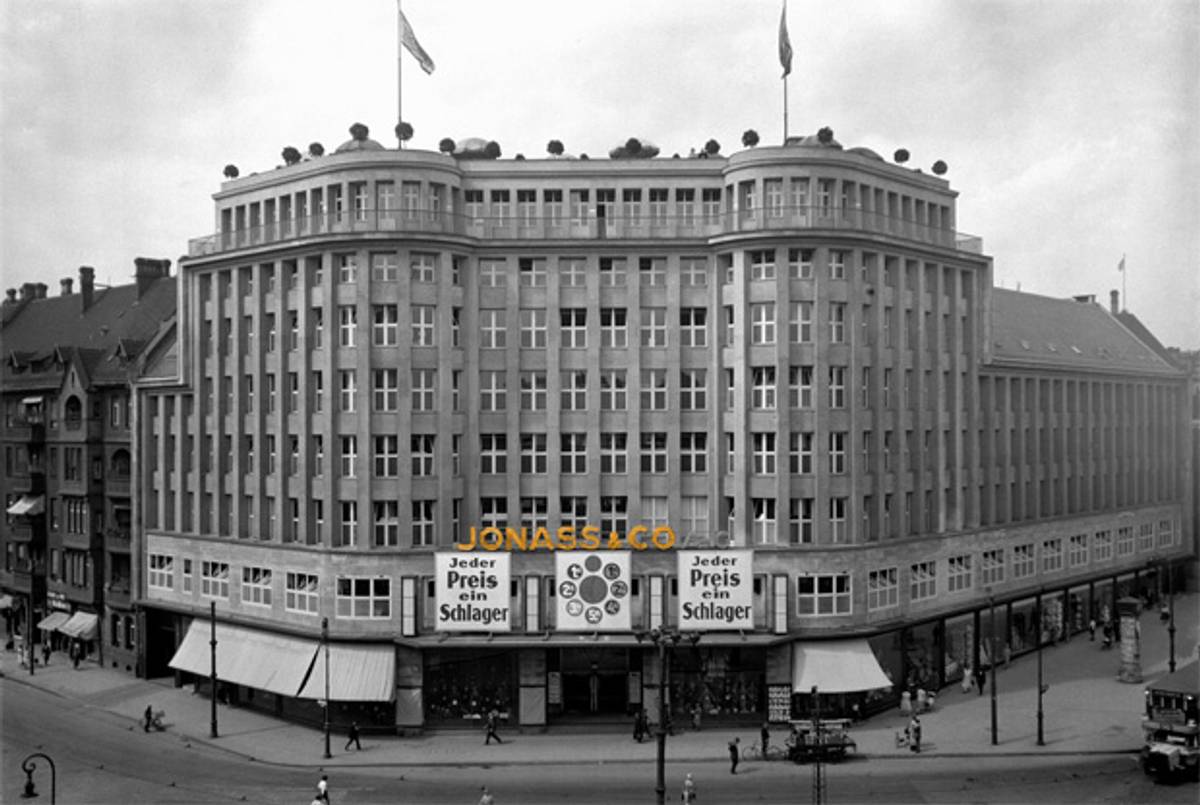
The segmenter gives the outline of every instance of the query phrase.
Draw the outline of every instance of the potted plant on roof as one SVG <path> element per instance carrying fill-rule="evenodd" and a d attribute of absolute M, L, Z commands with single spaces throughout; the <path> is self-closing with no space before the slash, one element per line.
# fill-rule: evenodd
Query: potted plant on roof
<path fill-rule="evenodd" d="M 564 145 L 560 140 L 552 139 L 547 143 L 547 151 L 552 157 L 557 158 L 562 156 L 564 152 Z"/>
<path fill-rule="evenodd" d="M 395 128 L 395 133 L 399 141 L 402 145 L 410 140 L 414 134 L 414 130 L 412 125 L 404 121 L 400 121 Z"/>
<path fill-rule="evenodd" d="M 658 155 L 659 147 L 635 137 L 631 137 L 623 144 L 609 151 L 609 158 L 614 159 L 649 159 Z"/>
<path fill-rule="evenodd" d="M 228 164 L 224 167 L 223 174 L 227 179 L 234 179 L 238 177 L 239 171 L 235 164 Z"/>
<path fill-rule="evenodd" d="M 439 151 L 446 154 L 453 155 L 457 147 L 455 142 L 452 138 L 446 137 L 439 141 Z"/>
<path fill-rule="evenodd" d="M 320 142 L 312 142 L 308 147 L 308 152 L 309 156 L 314 158 L 322 156 L 324 154 L 325 150 L 323 146 Z"/>
<path fill-rule="evenodd" d="M 289 166 L 297 164 L 300 162 L 302 157 L 298 149 L 292 146 L 287 146 L 282 151 L 281 155 L 284 161 L 285 165 Z"/>
<path fill-rule="evenodd" d="M 744 147 L 753 148 L 758 144 L 760 140 L 758 133 L 753 129 L 747 129 L 742 136 L 742 143 Z"/>

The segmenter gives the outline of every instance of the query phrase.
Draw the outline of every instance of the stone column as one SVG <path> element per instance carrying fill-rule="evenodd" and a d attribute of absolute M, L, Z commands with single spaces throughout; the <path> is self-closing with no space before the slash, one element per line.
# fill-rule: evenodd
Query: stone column
<path fill-rule="evenodd" d="M 1125 597 L 1116 602 L 1119 621 L 1119 635 L 1120 665 L 1118 673 L 1119 681 L 1130 683 L 1141 683 L 1143 680 L 1140 657 L 1140 631 L 1138 617 L 1142 603 L 1134 597 Z"/>

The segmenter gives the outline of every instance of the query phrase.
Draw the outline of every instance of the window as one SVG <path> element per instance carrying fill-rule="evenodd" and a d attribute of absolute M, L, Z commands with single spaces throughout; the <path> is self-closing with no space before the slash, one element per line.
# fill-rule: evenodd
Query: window
<path fill-rule="evenodd" d="M 1063 544 L 1061 538 L 1056 538 L 1043 541 L 1041 547 L 1042 569 L 1042 573 L 1053 573 L 1063 570 Z"/>
<path fill-rule="evenodd" d="M 845 270 L 846 253 L 838 250 L 831 250 L 829 253 L 829 267 L 830 279 L 839 280 L 846 279 Z"/>
<path fill-rule="evenodd" d="M 542 474 L 547 472 L 547 436 L 543 433 L 524 433 L 520 435 L 521 455 L 521 462 L 520 471 L 524 474 Z"/>
<path fill-rule="evenodd" d="M 833 432 L 829 434 L 829 448 L 830 470 L 831 474 L 844 474 L 846 471 L 846 445 L 848 433 L 842 432 Z"/>
<path fill-rule="evenodd" d="M 1034 547 L 1032 543 L 1028 544 L 1018 545 L 1013 547 L 1013 571 L 1012 576 L 1014 580 L 1030 577 L 1034 574 Z"/>
<path fill-rule="evenodd" d="M 519 258 L 518 262 L 519 272 L 519 285 L 523 287 L 546 287 L 547 281 L 546 260 L 542 258 Z"/>
<path fill-rule="evenodd" d="M 201 566 L 201 596 L 212 598 L 229 598 L 229 564 L 224 562 L 202 561 Z"/>
<path fill-rule="evenodd" d="M 981 555 L 980 574 L 980 585 L 986 587 L 1004 582 L 1004 550 L 1000 549 L 984 550 Z"/>
<path fill-rule="evenodd" d="M 850 580 L 849 573 L 838 574 L 803 574 L 797 577 L 797 615 L 804 616 L 844 615 L 851 613 Z"/>
<path fill-rule="evenodd" d="M 845 343 L 846 316 L 846 303 L 840 302 L 830 302 L 830 343 Z"/>
<path fill-rule="evenodd" d="M 456 477 L 461 476 L 461 452 L 462 434 L 451 434 L 451 449 L 452 475 Z"/>
<path fill-rule="evenodd" d="M 488 349 L 503 349 L 506 345 L 506 309 L 481 309 L 479 313 L 480 317 L 481 348 Z"/>
<path fill-rule="evenodd" d="M 724 320 L 723 335 L 722 346 L 733 346 L 735 339 L 735 309 L 732 305 L 723 306 Z"/>
<path fill-rule="evenodd" d="M 431 412 L 435 411 L 437 377 L 437 369 L 412 369 L 412 378 L 411 405 L 413 412 Z"/>
<path fill-rule="evenodd" d="M 624 411 L 627 407 L 627 379 L 625 370 L 602 370 L 600 374 L 600 406 L 602 411 Z"/>
<path fill-rule="evenodd" d="M 582 474 L 587 472 L 586 433 L 562 433 L 560 437 L 560 452 L 561 472 L 565 474 Z"/>
<path fill-rule="evenodd" d="M 846 381 L 847 367 L 843 366 L 829 366 L 829 404 L 832 409 L 840 409 L 845 407 L 846 399 Z"/>
<path fill-rule="evenodd" d="M 680 470 L 684 473 L 702 474 L 707 472 L 707 432 L 682 432 L 680 436 Z"/>
<path fill-rule="evenodd" d="M 788 252 L 789 278 L 794 279 L 811 279 L 813 275 L 814 250 L 791 248 Z"/>
<path fill-rule="evenodd" d="M 812 339 L 812 319 L 813 303 L 809 301 L 790 302 L 789 311 L 789 342 L 794 343 L 810 343 Z"/>
<path fill-rule="evenodd" d="M 577 348 L 581 349 L 586 348 L 586 337 L 587 333 L 586 320 L 586 308 L 565 308 L 560 311 L 561 337 L 560 346 L 565 349 Z"/>
<path fill-rule="evenodd" d="M 601 473 L 608 474 L 623 474 L 627 472 L 627 433 L 600 433 L 601 461 Z"/>
<path fill-rule="evenodd" d="M 371 272 L 372 280 L 378 282 L 393 282 L 398 279 L 399 261 L 397 255 L 392 253 L 374 253 L 370 255 L 371 263 Z"/>
<path fill-rule="evenodd" d="M 706 537 L 709 531 L 708 508 L 708 501 L 706 497 L 700 496 L 682 496 L 681 503 L 683 511 L 682 520 L 682 536 L 695 536 Z"/>
<path fill-rule="evenodd" d="M 641 409 L 645 411 L 667 411 L 667 381 L 665 369 L 641 369 L 641 389 L 640 393 Z"/>
<path fill-rule="evenodd" d="M 398 384 L 398 369 L 379 369 L 374 371 L 373 407 L 376 412 L 395 412 L 398 408 L 399 389 Z"/>
<path fill-rule="evenodd" d="M 811 409 L 813 405 L 813 366 L 791 366 L 789 370 L 789 406 L 793 409 Z"/>
<path fill-rule="evenodd" d="M 1132 527 L 1120 527 L 1117 533 L 1117 554 L 1118 558 L 1126 557 L 1133 554 L 1135 546 Z"/>
<path fill-rule="evenodd" d="M 1098 531 L 1095 535 L 1093 556 L 1095 562 L 1109 561 L 1112 557 L 1112 536 L 1111 531 Z"/>
<path fill-rule="evenodd" d="M 1168 519 L 1159 520 L 1157 542 L 1158 547 L 1170 547 L 1175 544 L 1174 535 L 1173 521 Z"/>
<path fill-rule="evenodd" d="M 480 502 L 480 520 L 483 527 L 493 527 L 504 528 L 507 521 L 507 500 L 503 497 L 481 497 Z"/>
<path fill-rule="evenodd" d="M 435 500 L 412 500 L 411 505 L 412 514 L 411 523 L 412 545 L 416 547 L 433 545 L 435 541 Z"/>
<path fill-rule="evenodd" d="M 506 371 L 502 371 L 480 370 L 480 410 L 484 412 L 500 412 L 506 409 L 507 390 L 506 385 Z"/>
<path fill-rule="evenodd" d="M 707 409 L 707 396 L 706 369 L 683 369 L 680 374 L 681 409 L 685 411 L 699 411 Z"/>
<path fill-rule="evenodd" d="M 451 308 L 451 344 L 453 348 L 461 348 L 461 328 L 462 308 L 456 306 Z"/>
<path fill-rule="evenodd" d="M 586 496 L 565 496 L 560 498 L 561 523 L 574 527 L 577 532 L 588 523 L 588 509 Z"/>
<path fill-rule="evenodd" d="M 287 611 L 314 615 L 318 613 L 319 601 L 319 577 L 314 574 L 288 572 L 285 576 L 285 607 Z"/>
<path fill-rule="evenodd" d="M 751 343 L 757 345 L 765 345 L 774 344 L 776 339 L 775 322 L 775 305 L 772 301 L 763 303 L 754 303 L 750 304 L 751 329 Z"/>
<path fill-rule="evenodd" d="M 616 258 L 600 257 L 599 262 L 601 287 L 617 287 L 626 285 L 626 260 L 622 258 Z"/>
<path fill-rule="evenodd" d="M 601 534 L 608 534 L 614 531 L 624 535 L 627 531 L 627 522 L 628 500 L 626 496 L 604 496 L 600 497 Z"/>
<path fill-rule="evenodd" d="M 814 432 L 794 432 L 789 435 L 789 470 L 791 474 L 812 474 L 813 470 L 814 450 Z"/>
<path fill-rule="evenodd" d="M 412 347 L 431 347 L 436 345 L 435 338 L 436 307 L 431 305 L 412 305 L 411 310 L 412 321 L 411 325 Z"/>
<path fill-rule="evenodd" d="M 707 285 L 707 259 L 702 257 L 681 257 L 680 262 L 680 268 L 681 284 L 685 286 L 700 287 Z"/>
<path fill-rule="evenodd" d="M 641 310 L 641 347 L 667 347 L 666 308 L 644 307 Z"/>
<path fill-rule="evenodd" d="M 148 587 L 163 590 L 172 590 L 174 586 L 174 559 L 171 555 L 155 554 L 148 555 L 148 574 L 147 581 Z"/>
<path fill-rule="evenodd" d="M 913 563 L 910 568 L 910 601 L 918 601 L 931 599 L 936 596 L 936 561 Z"/>
<path fill-rule="evenodd" d="M 752 381 L 752 408 L 759 410 L 774 410 L 776 406 L 776 372 L 775 367 L 753 367 L 751 371 Z"/>
<path fill-rule="evenodd" d="M 559 284 L 563 287 L 584 287 L 586 283 L 586 262 L 584 258 L 559 258 Z"/>
<path fill-rule="evenodd" d="M 490 259 L 480 258 L 479 263 L 479 283 L 481 287 L 489 287 L 500 288 L 506 286 L 506 261 L 502 259 Z"/>
<path fill-rule="evenodd" d="M 526 349 L 544 349 L 547 345 L 547 313 L 545 309 L 539 308 L 526 308 L 520 310 L 520 347 Z"/>
<path fill-rule="evenodd" d="M 374 500 L 373 505 L 373 546 L 378 547 L 391 547 L 399 545 L 399 503 L 395 500 Z"/>
<path fill-rule="evenodd" d="M 436 275 L 435 271 L 437 258 L 436 254 L 414 253 L 410 257 L 410 282 L 415 283 L 436 283 Z"/>
<path fill-rule="evenodd" d="M 373 345 L 378 346 L 395 346 L 398 342 L 398 307 L 394 305 L 374 305 L 373 310 Z M 414 344 L 416 341 L 416 327 L 414 323 Z"/>
<path fill-rule="evenodd" d="M 775 280 L 776 275 L 775 250 L 758 250 L 748 252 L 748 258 L 750 265 L 751 281 L 757 281 Z"/>
<path fill-rule="evenodd" d="M 1071 536 L 1069 542 L 1069 563 L 1072 568 L 1082 567 L 1088 563 L 1088 536 L 1085 534 Z"/>
<path fill-rule="evenodd" d="M 521 390 L 521 410 L 528 411 L 545 411 L 547 404 L 547 380 L 545 371 L 523 371 L 520 376 Z"/>
<path fill-rule="evenodd" d="M 391 617 L 390 578 L 338 577 L 336 581 L 336 614 L 338 618 L 359 619 L 386 619 Z"/>
<path fill-rule="evenodd" d="M 969 591 L 972 587 L 972 563 L 970 555 L 961 555 L 947 558 L 947 590 L 951 593 L 963 591 Z"/>
<path fill-rule="evenodd" d="M 357 447 L 357 436 L 341 436 L 341 453 L 340 468 L 342 477 L 351 478 L 356 477 Z"/>
<path fill-rule="evenodd" d="M 875 611 L 898 606 L 899 602 L 898 583 L 898 569 L 894 567 L 868 571 L 867 604 L 868 611 Z"/>
<path fill-rule="evenodd" d="M 1154 524 L 1151 522 L 1144 522 L 1139 525 L 1138 551 L 1144 552 L 1153 550 L 1154 544 Z"/>
<path fill-rule="evenodd" d="M 562 411 L 585 411 L 587 407 L 587 370 L 567 370 L 560 373 L 560 406 Z"/>
<path fill-rule="evenodd" d="M 358 524 L 358 514 L 357 501 L 343 499 L 340 503 L 341 514 L 339 528 L 340 546 L 357 546 Z"/>
<path fill-rule="evenodd" d="M 707 308 L 692 308 L 686 307 L 680 309 L 681 346 L 702 348 L 707 346 Z"/>
<path fill-rule="evenodd" d="M 776 471 L 776 434 L 772 432 L 757 432 L 751 434 L 752 442 L 753 474 L 758 475 L 774 475 Z"/>
<path fill-rule="evenodd" d="M 666 285 L 666 259 L 662 257 L 642 257 L 639 261 L 639 278 L 641 287 L 661 287 Z"/>
<path fill-rule="evenodd" d="M 324 376 L 322 370 L 315 370 L 311 372 L 310 379 L 314 411 L 321 412 L 324 410 L 324 384 L 323 380 Z"/>
<path fill-rule="evenodd" d="M 504 474 L 507 470 L 506 465 L 507 453 L 506 434 L 481 434 L 480 472 L 484 474 Z"/>
<path fill-rule="evenodd" d="M 426 477 L 434 475 L 435 453 L 435 434 L 411 434 L 410 439 L 411 465 L 411 474 L 415 477 Z"/>
<path fill-rule="evenodd" d="M 830 497 L 829 502 L 830 538 L 833 543 L 842 543 L 848 540 L 847 524 L 847 497 Z"/>
<path fill-rule="evenodd" d="M 261 606 L 270 606 L 272 601 L 272 572 L 269 568 L 261 567 L 242 567 L 241 599 L 243 603 Z"/>
<path fill-rule="evenodd" d="M 395 435 L 380 435 L 374 437 L 374 474 L 378 477 L 393 478 L 398 476 L 399 468 L 399 437 Z"/>
<path fill-rule="evenodd" d="M 528 529 L 531 535 L 538 528 L 544 528 L 548 526 L 548 499 L 539 495 L 534 497 L 524 497 L 520 498 L 521 512 L 521 525 Z"/>
<path fill-rule="evenodd" d="M 751 498 L 751 507 L 753 519 L 751 536 L 753 544 L 776 544 L 777 538 L 776 499 L 772 498 Z"/>
<path fill-rule="evenodd" d="M 814 540 L 814 498 L 794 498 L 789 501 L 790 537 L 791 544 L 812 544 Z"/>
<path fill-rule="evenodd" d="M 667 473 L 667 434 L 660 432 L 652 432 L 640 434 L 641 460 L 641 472 L 646 473 Z"/>
<path fill-rule="evenodd" d="M 600 318 L 602 342 L 602 347 L 611 348 L 624 348 L 628 346 L 627 310 L 623 308 L 600 308 Z"/>
<path fill-rule="evenodd" d="M 338 308 L 339 316 L 339 345 L 343 347 L 355 347 L 355 333 L 357 325 L 357 310 L 355 306 L 351 305 L 345 305 Z"/>
<path fill-rule="evenodd" d="M 267 352 L 274 352 L 276 348 L 276 329 L 275 314 L 269 313 L 264 315 L 264 327 L 266 338 L 266 343 L 265 348 Z"/>

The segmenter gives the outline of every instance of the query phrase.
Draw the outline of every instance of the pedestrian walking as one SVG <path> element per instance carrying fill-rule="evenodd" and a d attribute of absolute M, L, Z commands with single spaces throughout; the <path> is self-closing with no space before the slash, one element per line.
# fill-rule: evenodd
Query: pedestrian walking
<path fill-rule="evenodd" d="M 695 802 L 696 798 L 696 790 L 694 781 L 691 774 L 686 774 L 682 789 L 681 800 L 685 805 Z"/>
<path fill-rule="evenodd" d="M 981 666 L 975 669 L 975 680 L 978 690 L 978 694 L 981 695 L 984 693 L 986 682 L 986 671 Z"/>
<path fill-rule="evenodd" d="M 348 739 L 344 748 L 344 751 L 349 750 L 352 743 L 356 749 L 361 751 L 360 734 L 359 727 L 356 721 L 353 720 L 348 732 Z"/>
<path fill-rule="evenodd" d="M 770 739 L 769 723 L 764 720 L 760 731 L 762 754 L 763 759 L 767 759 L 767 756 Z"/>
<path fill-rule="evenodd" d="M 736 771 L 739 760 L 740 752 L 740 739 L 735 736 L 732 741 L 728 744 L 728 748 L 731 762 L 731 774 L 736 774 Z"/>
<path fill-rule="evenodd" d="M 488 788 L 485 786 L 481 788 L 481 794 L 478 805 L 494 805 L 495 800 Z"/>
<path fill-rule="evenodd" d="M 1095 618 L 1091 618 L 1089 622 L 1089 641 L 1094 643 L 1095 636 L 1095 632 L 1097 627 L 1097 623 Z"/>
<path fill-rule="evenodd" d="M 48 639 L 42 644 L 43 665 L 48 667 L 51 651 L 49 640 Z"/>
<path fill-rule="evenodd" d="M 143 715 L 144 725 L 143 723 L 144 732 L 149 732 L 153 721 L 153 710 L 151 705 L 147 705 Z"/>
<path fill-rule="evenodd" d="M 640 709 L 634 714 L 634 727 L 633 736 L 635 741 L 639 743 L 643 742 L 647 729 L 644 710 Z"/>
<path fill-rule="evenodd" d="M 911 751 L 915 753 L 920 753 L 921 733 L 921 723 L 918 717 L 914 714 L 909 726 L 909 742 Z"/>
<path fill-rule="evenodd" d="M 494 709 L 488 713 L 486 721 L 486 734 L 485 745 L 489 745 L 493 737 L 499 743 L 503 743 L 497 733 L 499 713 Z"/>
<path fill-rule="evenodd" d="M 691 712 L 691 721 L 693 730 L 698 731 L 701 729 L 702 717 L 702 709 L 701 704 L 697 703 L 693 705 Z"/>
<path fill-rule="evenodd" d="M 969 693 L 973 686 L 974 672 L 970 666 L 965 666 L 961 683 L 961 690 L 964 694 Z"/>
<path fill-rule="evenodd" d="M 80 662 L 82 651 L 81 646 L 78 641 L 74 641 L 71 643 L 70 654 L 74 668 L 78 669 Z"/>
<path fill-rule="evenodd" d="M 329 805 L 328 776 L 323 774 L 317 784 L 317 791 L 316 800 L 322 801 L 325 805 Z"/>

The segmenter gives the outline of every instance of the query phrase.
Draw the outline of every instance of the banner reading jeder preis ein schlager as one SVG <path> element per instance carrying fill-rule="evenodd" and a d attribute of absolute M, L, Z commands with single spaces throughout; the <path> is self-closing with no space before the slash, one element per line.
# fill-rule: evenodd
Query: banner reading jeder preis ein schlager
<path fill-rule="evenodd" d="M 511 554 L 499 553 L 485 555 L 439 552 L 436 556 L 436 630 L 447 632 L 511 632 L 510 564 Z"/>
<path fill-rule="evenodd" d="M 721 550 L 717 551 L 681 551 L 677 554 L 678 594 L 678 620 L 680 629 L 711 630 L 750 630 L 754 629 L 753 614 L 753 596 L 752 551 Z"/>

